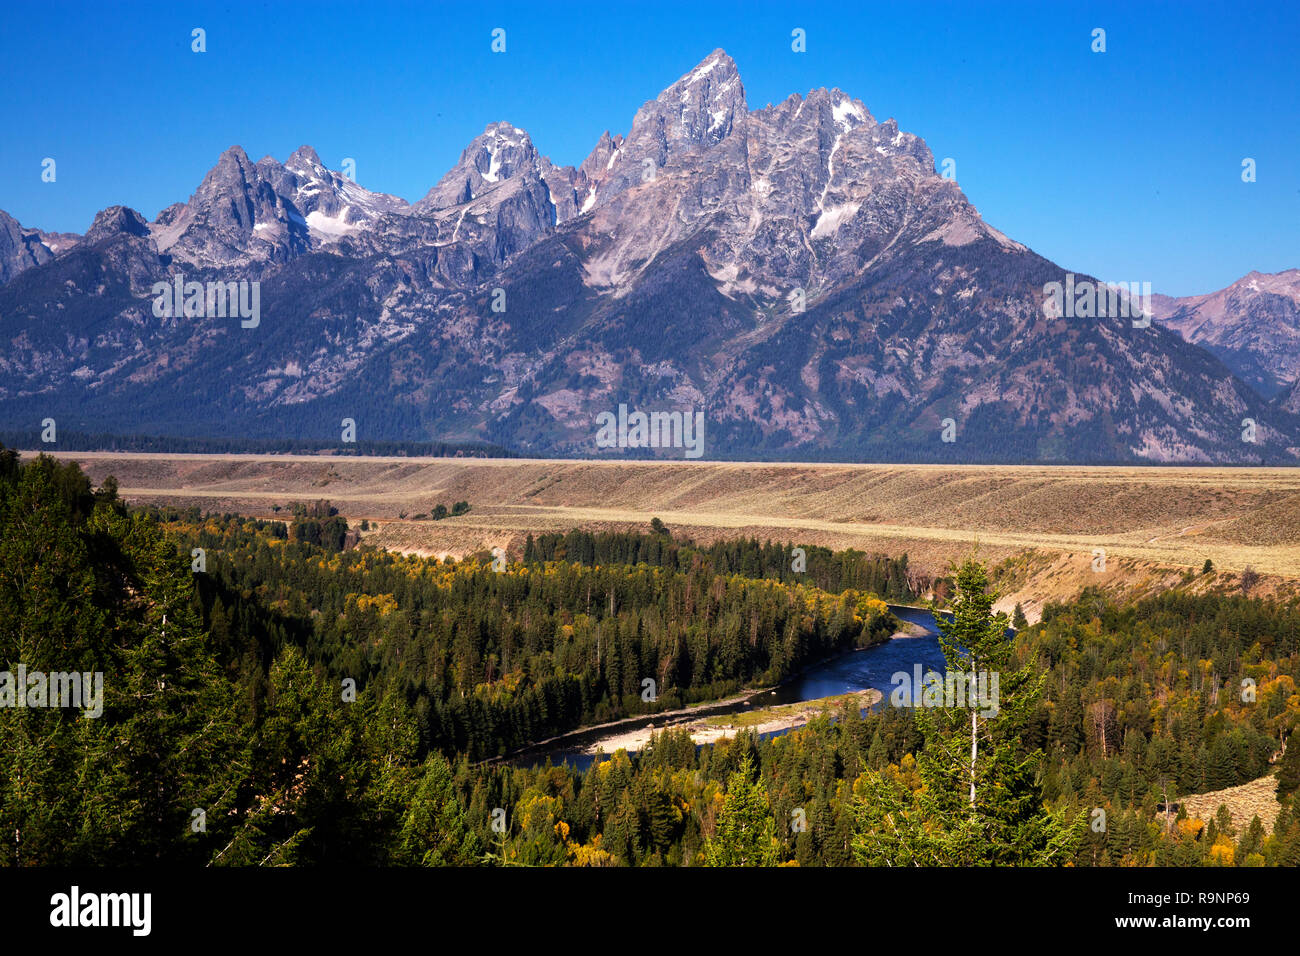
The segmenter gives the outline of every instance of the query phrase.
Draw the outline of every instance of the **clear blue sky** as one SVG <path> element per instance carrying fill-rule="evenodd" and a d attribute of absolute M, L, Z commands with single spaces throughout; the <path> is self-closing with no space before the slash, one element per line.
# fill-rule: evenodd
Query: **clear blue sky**
<path fill-rule="evenodd" d="M 580 163 L 604 129 L 625 133 L 637 108 L 719 46 L 735 57 L 752 109 L 819 86 L 839 87 L 926 140 L 937 158 L 955 158 L 958 182 L 991 224 L 1064 266 L 1115 281 L 1151 281 L 1157 291 L 1185 295 L 1219 288 L 1253 269 L 1275 271 L 1300 265 L 1300 3 L 1113 3 L 715 3 L 637 2 L 492 4 L 353 2 L 90 3 L 2 0 L 0 12 L 0 206 L 28 226 L 82 232 L 102 206 L 124 203 L 152 218 L 169 203 L 187 199 L 223 149 L 239 143 L 254 160 L 312 144 L 331 168 L 352 156 L 361 184 L 413 200 L 422 196 L 488 122 L 504 119 L 528 130 L 540 150 L 562 165 Z M 507 29 L 507 53 L 489 51 L 492 28 Z M 207 30 L 207 53 L 191 53 L 190 30 Z M 790 31 L 807 30 L 807 53 L 790 52 Z M 1107 30 L 1107 53 L 1089 50 L 1094 27 Z M 1257 160 L 1258 182 L 1241 182 L 1241 160 Z M 57 160 L 57 183 L 41 183 L 41 161 Z"/>

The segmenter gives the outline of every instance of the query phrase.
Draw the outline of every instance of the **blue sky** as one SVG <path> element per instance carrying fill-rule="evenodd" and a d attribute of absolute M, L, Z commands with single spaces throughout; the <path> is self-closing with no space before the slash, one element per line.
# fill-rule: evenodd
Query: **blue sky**
<path fill-rule="evenodd" d="M 712 3 L 638 2 L 494 4 L 350 2 L 92 3 L 6 1 L 0 7 L 0 206 L 28 226 L 83 232 L 99 208 L 121 202 L 152 218 L 168 203 L 187 199 L 223 149 L 239 143 L 254 160 L 311 143 L 333 169 L 352 156 L 360 184 L 415 200 L 424 194 L 488 122 L 505 119 L 528 130 L 540 150 L 560 164 L 578 164 L 605 129 L 626 133 L 636 109 L 719 46 L 736 59 L 752 109 L 820 86 L 840 88 L 927 141 L 937 159 L 954 158 L 959 183 L 989 223 L 1064 266 L 1112 281 L 1151 281 L 1156 291 L 1188 295 L 1219 288 L 1248 272 L 1300 267 L 1300 69 L 1296 56 L 1300 3 L 1160 3 Z M 494 27 L 506 28 L 507 53 L 489 51 Z M 57 159 L 57 182 L 41 182 L 43 158 Z M 190 51 L 194 27 L 206 29 L 207 53 Z M 1244 157 L 1257 160 L 1257 182 L 1240 181 Z M 791 52 L 790 32 L 805 29 L 807 53 Z M 1096 27 L 1106 29 L 1106 53 L 1089 49 Z"/>

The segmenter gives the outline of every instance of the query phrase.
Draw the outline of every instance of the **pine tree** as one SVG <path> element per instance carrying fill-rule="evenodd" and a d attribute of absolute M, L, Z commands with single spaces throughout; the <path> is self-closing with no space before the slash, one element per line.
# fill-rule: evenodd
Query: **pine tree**
<path fill-rule="evenodd" d="M 951 619 L 939 616 L 940 642 L 950 674 L 986 674 L 990 689 L 994 673 L 1000 678 L 997 699 L 972 703 L 967 707 L 919 706 L 915 718 L 926 739 L 916 761 L 924 785 L 918 793 L 870 770 L 859 782 L 862 795 L 857 803 L 858 829 L 854 850 L 860 862 L 869 865 L 1042 865 L 1070 860 L 1086 829 L 1086 816 L 1046 811 L 1037 773 L 1042 752 L 1024 750 L 1019 738 L 1040 694 L 1043 680 L 1027 666 L 1015 667 L 1014 647 L 1006 632 L 1006 615 L 991 612 L 994 601 L 983 566 L 971 558 L 958 570 Z"/>
<path fill-rule="evenodd" d="M 6 833 L 6 861 L 17 864 L 168 862 L 201 859 L 210 836 L 190 827 L 196 809 L 219 821 L 235 790 L 239 770 L 232 762 L 239 736 L 231 687 L 215 662 L 197 616 L 193 579 L 188 564 L 145 514 L 130 514 L 107 493 L 95 497 L 79 468 L 42 457 L 0 471 L 0 670 L 24 664 L 31 673 L 78 673 L 86 696 L 78 707 L 0 708 L 0 750 L 6 757 L 0 777 L 0 830 Z"/>
<path fill-rule="evenodd" d="M 726 795 L 716 823 L 714 836 L 705 847 L 705 858 L 707 866 L 775 866 L 778 861 L 779 847 L 775 835 L 775 826 L 766 791 L 757 780 L 751 779 L 755 774 L 752 759 L 746 754 L 741 760 L 739 768 L 729 777 Z"/>
<path fill-rule="evenodd" d="M 1238 859 L 1244 861 L 1252 855 L 1257 853 L 1263 843 L 1266 836 L 1265 829 L 1258 815 L 1254 815 L 1239 843 L 1236 855 Z"/>
<path fill-rule="evenodd" d="M 425 763 L 422 776 L 403 820 L 394 857 L 396 863 L 429 866 L 473 865 L 482 853 L 477 837 L 467 822 L 465 813 L 454 787 L 450 766 L 441 755 L 433 754 Z"/>

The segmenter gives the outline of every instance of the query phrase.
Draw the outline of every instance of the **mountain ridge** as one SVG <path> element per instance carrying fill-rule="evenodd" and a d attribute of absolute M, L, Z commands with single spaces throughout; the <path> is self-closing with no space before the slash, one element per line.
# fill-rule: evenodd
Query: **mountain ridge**
<path fill-rule="evenodd" d="M 1267 398 L 1282 394 L 1300 378 L 1300 269 L 1290 269 L 1271 274 L 1253 271 L 1222 289 L 1201 295 L 1180 297 L 1153 296 L 1153 313 L 1156 320 L 1179 333 L 1185 340 L 1205 347 L 1223 360 L 1225 364 Z"/>
<path fill-rule="evenodd" d="M 288 427 L 321 438 L 344 416 L 365 423 L 370 439 L 486 440 L 535 454 L 596 454 L 594 417 L 621 404 L 651 410 L 700 409 L 710 428 L 710 457 L 898 456 L 923 460 L 1293 461 L 1300 457 L 1298 408 L 1264 400 L 1209 351 L 1162 327 L 1138 328 L 1126 316 L 1067 320 L 1044 313 L 1044 290 L 1065 271 L 986 223 L 955 182 L 938 174 L 926 143 L 837 89 L 818 89 L 751 111 L 734 60 L 718 49 L 636 111 L 627 135 L 604 134 L 578 168 L 554 166 L 513 123 L 493 122 L 463 150 L 458 162 L 415 203 L 365 189 L 323 166 L 310 146 L 253 164 L 240 146 L 225 151 L 187 202 L 170 205 L 151 223 L 122 206 L 103 211 L 85 237 L 59 252 L 0 223 L 11 274 L 0 288 L 0 399 L 11 417 L 54 411 L 81 430 L 239 429 L 253 436 Z M 179 272 L 196 281 L 258 281 L 265 317 L 255 338 L 242 338 L 222 318 L 156 319 L 148 290 Z M 182 415 L 173 395 L 199 403 Z"/>

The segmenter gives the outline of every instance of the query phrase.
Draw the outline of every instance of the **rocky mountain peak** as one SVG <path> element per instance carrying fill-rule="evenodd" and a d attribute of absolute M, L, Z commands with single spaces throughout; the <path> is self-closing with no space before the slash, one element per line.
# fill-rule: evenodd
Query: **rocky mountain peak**
<path fill-rule="evenodd" d="M 522 170 L 535 168 L 538 158 L 538 154 L 527 132 L 503 121 L 487 125 L 483 134 L 475 138 L 462 154 L 461 163 L 472 166 L 486 183 L 495 183 L 512 178 Z"/>
<path fill-rule="evenodd" d="M 30 267 L 36 275 L 0 288 L 0 391 L 50 410 L 52 393 L 80 415 L 90 386 L 102 421 L 149 431 L 172 421 L 174 393 L 225 392 L 204 426 L 220 431 L 275 419 L 275 427 L 308 427 L 326 407 L 383 408 L 394 438 L 416 420 L 450 434 L 486 434 L 522 450 L 589 455 L 593 415 L 628 398 L 655 408 L 699 407 L 710 421 L 710 455 L 907 456 L 922 460 L 983 459 L 1219 461 L 1300 461 L 1300 386 L 1292 363 L 1300 352 L 1300 272 L 1248 275 L 1225 291 L 1174 303 L 1168 326 L 1219 332 L 1196 344 L 1118 319 L 1043 321 L 1041 291 L 1064 271 L 986 225 L 955 181 L 939 175 L 926 143 L 839 89 L 816 89 L 751 112 L 733 60 L 718 49 L 638 110 L 626 137 L 604 133 L 578 169 L 554 166 L 516 125 L 493 122 L 471 140 L 452 169 L 413 208 L 329 170 L 309 146 L 252 164 L 239 146 L 225 151 L 188 202 L 164 209 L 142 240 L 139 215 L 119 207 L 98 216 L 86 250 L 56 256 L 45 235 L 0 216 L 0 277 Z M 263 280 L 278 339 L 217 338 L 193 323 L 141 324 L 138 293 L 179 263 Z M 959 448 L 936 441 L 940 420 L 957 421 Z M 1258 444 L 1243 448 L 1239 425 L 1246 416 L 1259 422 Z M 509 291 L 509 312 L 488 308 L 486 291 Z M 81 283 L 85 262 L 118 281 Z M 1271 404 L 1240 379 L 1282 390 Z M 105 315 L 126 332 L 104 336 Z"/>
<path fill-rule="evenodd" d="M 148 223 L 138 212 L 126 206 L 114 205 L 102 210 L 96 215 L 90 228 L 85 235 L 84 241 L 89 245 L 122 235 L 141 237 L 149 235 Z"/>
<path fill-rule="evenodd" d="M 700 155 L 733 140 L 733 135 L 744 129 L 747 115 L 746 94 L 734 61 L 719 48 L 637 111 L 625 141 L 600 144 L 583 168 L 592 179 L 583 209 L 598 207 L 627 190 L 653 180 L 662 170 L 690 168 Z M 598 167 L 600 153 L 607 153 L 603 173 Z M 743 161 L 743 147 L 728 162 Z"/>
<path fill-rule="evenodd" d="M 7 282 L 20 273 L 49 261 L 60 253 L 68 250 L 81 241 L 81 237 L 72 234 L 46 233 L 38 229 L 24 227 L 14 218 L 0 209 L 0 284 Z"/>
<path fill-rule="evenodd" d="M 1156 319 L 1189 342 L 1207 348 L 1265 397 L 1278 395 L 1300 379 L 1300 268 L 1274 273 L 1251 272 L 1225 288 L 1204 295 L 1177 297 L 1153 296 L 1153 312 Z"/>
<path fill-rule="evenodd" d="M 322 169 L 323 165 L 315 149 L 308 145 L 302 145 L 291 154 L 285 165 L 291 169 L 306 169 L 311 170 Z"/>
<path fill-rule="evenodd" d="M 581 194 L 579 198 L 581 203 L 579 211 L 585 213 L 595 205 L 597 192 L 600 185 L 609 175 L 619 152 L 625 142 L 625 137 L 620 134 L 613 137 L 607 129 L 602 135 L 593 149 L 578 169 L 577 185 Z"/>
<path fill-rule="evenodd" d="M 458 162 L 411 210 L 420 216 L 468 203 L 507 182 L 525 174 L 540 178 L 549 164 L 540 157 L 528 133 L 508 122 L 491 123 L 465 147 Z"/>
<path fill-rule="evenodd" d="M 254 167 L 245 150 L 240 145 L 233 145 L 221 153 L 216 164 L 209 172 L 205 178 L 205 182 L 237 174 L 247 177 Z"/>
<path fill-rule="evenodd" d="M 717 49 L 652 101 L 645 104 L 637 113 L 628 140 L 633 144 L 654 140 L 660 148 L 661 165 L 666 163 L 674 153 L 684 149 L 707 148 L 725 139 L 743 119 L 747 111 L 745 92 L 735 63 L 723 50 Z"/>
<path fill-rule="evenodd" d="M 387 214 L 405 214 L 409 204 L 399 198 L 366 190 L 338 172 L 327 169 L 312 146 L 304 145 L 295 150 L 284 165 L 269 155 L 253 165 L 242 148 L 235 145 L 223 153 L 188 202 L 167 207 L 150 228 L 160 251 L 195 264 L 241 265 L 256 262 L 282 262 L 304 252 L 333 243 Z"/>
<path fill-rule="evenodd" d="M 804 101 L 805 109 L 811 109 L 822 116 L 824 120 L 840 134 L 847 133 L 859 127 L 875 125 L 876 121 L 863 102 L 844 93 L 837 88 L 829 89 L 819 88 L 809 92 Z"/>
<path fill-rule="evenodd" d="M 612 136 L 607 129 L 601 136 L 596 145 L 579 167 L 579 172 L 589 180 L 594 182 L 602 178 L 609 167 L 612 155 L 624 144 L 626 138 L 622 135 Z"/>

